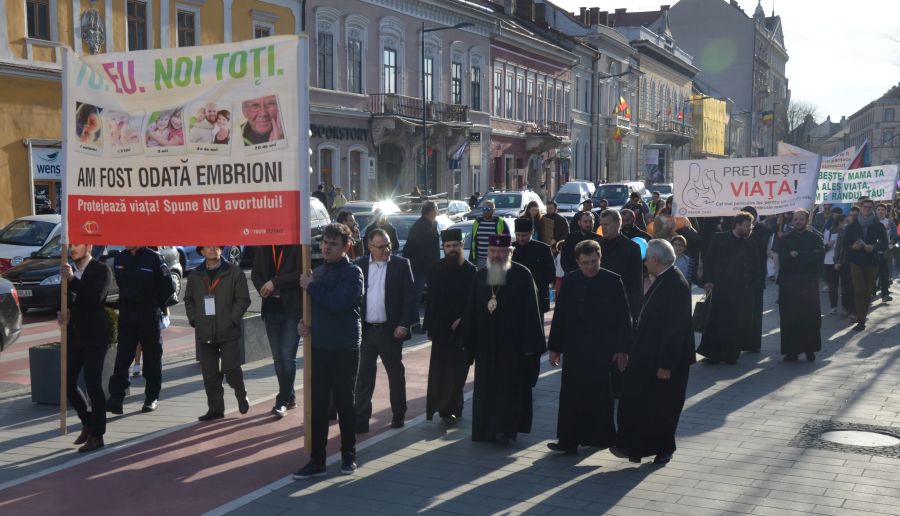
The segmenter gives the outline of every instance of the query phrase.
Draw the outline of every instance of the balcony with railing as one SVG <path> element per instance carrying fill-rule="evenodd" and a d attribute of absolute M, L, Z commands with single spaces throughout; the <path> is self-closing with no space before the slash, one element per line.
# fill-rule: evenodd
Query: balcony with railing
<path fill-rule="evenodd" d="M 370 94 L 371 101 L 370 110 L 374 116 L 394 116 L 411 119 L 421 122 L 423 115 L 423 103 L 421 98 L 411 97 L 393 94 Z M 469 123 L 469 117 L 468 106 L 442 103 L 443 102 L 426 102 L 426 120 L 431 122 L 446 123 Z"/>

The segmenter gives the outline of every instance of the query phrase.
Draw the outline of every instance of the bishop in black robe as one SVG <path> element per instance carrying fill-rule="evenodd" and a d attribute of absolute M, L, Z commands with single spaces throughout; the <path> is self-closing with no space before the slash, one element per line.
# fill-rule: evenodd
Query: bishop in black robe
<path fill-rule="evenodd" d="M 612 361 L 616 353 L 628 353 L 632 339 L 632 321 L 625 289 L 621 277 L 601 267 L 593 276 L 588 276 L 581 269 L 565 275 L 554 312 L 548 345 L 553 360 L 556 353 L 563 356 L 557 430 L 558 443 L 548 445 L 552 450 L 574 453 L 579 445 L 606 448 L 615 444 L 614 404 L 610 381 L 610 372 L 615 365 Z"/>
<path fill-rule="evenodd" d="M 549 285 L 555 281 L 556 275 L 555 262 L 549 246 L 542 242 L 532 239 L 533 224 L 531 219 L 515 219 L 515 228 L 516 240 L 512 260 L 528 268 L 536 284 L 541 312 L 545 313 L 550 310 Z"/>
<path fill-rule="evenodd" d="M 655 262 L 648 265 L 648 269 L 665 269 L 656 278 L 645 295 L 635 326 L 636 332 L 635 343 L 630 354 L 618 413 L 618 447 L 633 460 L 652 455 L 657 455 L 656 463 L 661 464 L 668 462 L 675 450 L 675 434 L 685 399 L 689 368 L 695 361 L 694 334 L 691 325 L 692 302 L 690 285 L 678 268 Z M 648 262 L 656 258 L 649 257 Z"/>
<path fill-rule="evenodd" d="M 505 259 L 509 265 L 504 284 L 495 287 L 488 284 L 489 267 L 484 267 L 476 273 L 463 319 L 463 341 L 469 361 L 475 365 L 472 435 L 473 442 L 493 440 L 503 444 L 515 439 L 517 432 L 530 433 L 532 420 L 532 389 L 536 383 L 539 371 L 540 357 L 546 350 L 542 313 L 539 308 L 535 285 L 528 268 L 511 261 L 509 246 L 511 242 L 509 235 L 491 235 L 489 242 L 489 253 L 494 252 L 492 247 L 506 248 Z"/>
<path fill-rule="evenodd" d="M 781 237 L 774 246 L 779 258 L 779 309 L 781 329 L 781 352 L 787 361 L 797 360 L 799 353 L 804 353 L 811 362 L 815 357 L 814 353 L 821 350 L 821 313 L 819 289 L 820 270 L 824 255 L 824 245 L 822 237 L 816 232 L 807 229 L 809 215 L 803 210 L 794 213 L 793 231 Z"/>
<path fill-rule="evenodd" d="M 429 367 L 426 403 L 426 419 L 431 420 L 436 411 L 445 423 L 452 423 L 462 416 L 463 392 L 469 369 L 468 360 L 461 341 L 461 320 L 465 311 L 476 270 L 474 265 L 462 258 L 462 236 L 460 230 L 445 230 L 442 235 L 446 257 L 433 264 L 428 275 L 428 292 L 425 305 L 424 327 L 432 343 Z M 454 241 L 458 250 L 449 246 Z"/>
<path fill-rule="evenodd" d="M 749 238 L 751 223 L 749 219 L 729 231 L 717 233 L 710 243 L 704 257 L 704 284 L 712 284 L 711 300 L 707 323 L 697 352 L 707 358 L 710 363 L 722 361 L 732 364 L 736 362 L 742 350 L 758 348 L 761 337 L 755 311 L 763 309 L 755 303 L 761 264 L 757 242 Z"/>

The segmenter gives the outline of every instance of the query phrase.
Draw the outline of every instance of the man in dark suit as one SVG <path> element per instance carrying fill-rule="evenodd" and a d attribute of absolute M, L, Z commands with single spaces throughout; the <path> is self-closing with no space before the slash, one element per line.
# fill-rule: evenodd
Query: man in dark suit
<path fill-rule="evenodd" d="M 89 452 L 104 447 L 103 437 L 106 425 L 106 400 L 102 385 L 102 370 L 110 340 L 104 303 L 113 277 L 109 267 L 92 259 L 92 245 L 72 244 L 68 252 L 74 266 L 65 261 L 61 266 L 61 277 L 69 283 L 69 308 L 65 318 L 68 326 L 69 344 L 67 350 L 67 384 L 68 400 L 76 411 L 82 424 L 82 431 L 73 444 L 82 444 L 78 452 Z M 90 409 L 78 387 L 78 376 L 83 368 Z"/>
<path fill-rule="evenodd" d="M 357 260 L 355 264 L 362 269 L 366 283 L 365 293 L 362 306 L 363 330 L 355 400 L 357 433 L 368 432 L 372 409 L 372 396 L 374 391 L 378 358 L 380 357 L 388 375 L 391 407 L 393 415 L 391 426 L 397 428 L 404 426 L 406 408 L 405 371 L 402 361 L 402 343 L 410 338 L 410 327 L 416 320 L 413 275 L 409 261 L 403 257 L 391 256 L 391 244 L 389 235 L 381 228 L 370 230 L 366 235 L 370 255 Z"/>
<path fill-rule="evenodd" d="M 556 274 L 555 265 L 550 247 L 546 244 L 533 238 L 533 223 L 531 219 L 525 218 L 515 219 L 515 234 L 516 238 L 512 260 L 525 266 L 531 273 L 537 288 L 539 306 L 542 313 L 546 313 L 550 310 L 549 291 L 549 284 L 555 281 Z"/>
<path fill-rule="evenodd" d="M 656 278 L 643 298 L 643 303 L 635 323 L 636 335 L 625 374 L 625 380 L 618 413 L 618 444 L 609 450 L 615 455 L 638 463 L 642 457 L 655 455 L 654 463 L 662 465 L 669 462 L 675 450 L 675 433 L 684 403 L 690 365 L 695 362 L 694 335 L 691 325 L 691 297 L 690 286 L 679 270 L 673 266 L 675 259 L 674 250 L 668 240 L 654 239 L 649 242 L 645 262 L 648 272 Z"/>

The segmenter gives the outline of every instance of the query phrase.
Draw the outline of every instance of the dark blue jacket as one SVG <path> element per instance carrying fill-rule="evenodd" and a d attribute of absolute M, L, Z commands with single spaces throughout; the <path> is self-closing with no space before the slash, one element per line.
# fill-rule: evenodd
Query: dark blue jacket
<path fill-rule="evenodd" d="M 142 247 L 134 254 L 126 250 L 121 251 L 114 259 L 114 273 L 119 292 L 118 308 L 123 309 L 157 308 L 162 310 L 178 301 L 174 298 L 175 286 L 170 274 L 169 269 L 164 260 L 158 253 L 146 247 Z"/>
<path fill-rule="evenodd" d="M 306 288 L 312 300 L 312 319 L 311 323 L 312 347 L 316 349 L 350 349 L 359 348 L 361 341 L 361 308 L 364 291 L 363 272 L 346 257 L 333 264 L 326 263 L 317 267 L 313 272 L 314 281 Z"/>

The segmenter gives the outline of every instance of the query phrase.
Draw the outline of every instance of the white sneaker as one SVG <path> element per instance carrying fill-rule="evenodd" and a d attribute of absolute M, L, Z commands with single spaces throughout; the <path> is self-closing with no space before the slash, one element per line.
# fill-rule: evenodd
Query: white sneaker
<path fill-rule="evenodd" d="M 141 365 L 139 364 L 134 364 L 131 369 L 131 376 L 135 377 L 140 376 L 141 372 Z"/>

